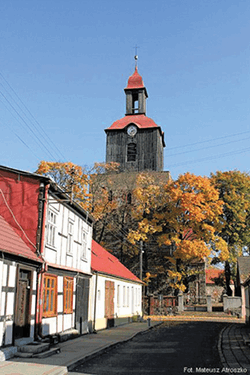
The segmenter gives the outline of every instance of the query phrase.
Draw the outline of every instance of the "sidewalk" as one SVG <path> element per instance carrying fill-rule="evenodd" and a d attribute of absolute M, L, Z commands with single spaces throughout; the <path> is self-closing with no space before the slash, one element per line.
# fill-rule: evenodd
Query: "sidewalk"
<path fill-rule="evenodd" d="M 62 349 L 60 353 L 43 359 L 35 358 L 12 358 L 11 361 L 0 362 L 0 375 L 55 375 L 78 374 L 73 372 L 76 367 L 81 363 L 97 355 L 120 342 L 128 341 L 139 333 L 144 332 L 160 324 L 165 320 L 181 320 L 181 316 L 150 322 L 152 326 L 148 327 L 147 321 L 139 323 L 132 323 L 110 329 L 100 331 L 96 334 L 88 334 L 56 345 Z M 246 326 L 241 319 L 230 319 L 215 317 L 214 321 L 223 321 L 228 324 L 221 332 L 219 336 L 218 349 L 220 355 L 221 365 L 223 369 L 242 369 L 242 373 L 250 373 L 250 346 L 247 345 L 247 339 L 250 343 L 250 327 Z M 205 320 L 205 317 L 186 317 L 182 316 L 182 321 L 201 320 Z"/>
<path fill-rule="evenodd" d="M 250 344 L 250 328 L 243 323 L 230 324 L 221 332 L 218 345 L 218 348 L 220 355 L 221 362 L 223 367 L 226 368 L 243 369 L 242 373 L 250 373 L 250 348 L 247 344 L 248 341 Z"/>
<path fill-rule="evenodd" d="M 67 374 L 67 370 L 72 371 L 78 365 L 85 360 L 93 357 L 111 347 L 119 342 L 124 342 L 129 340 L 138 334 L 152 328 L 162 323 L 158 321 L 151 322 L 151 326 L 149 328 L 147 321 L 137 323 L 132 323 L 100 331 L 96 334 L 90 334 L 84 335 L 75 339 L 60 343 L 55 345 L 61 349 L 60 353 L 43 359 L 37 358 L 12 358 L 11 361 L 0 362 L 0 375 L 7 375 L 11 374 L 20 375 L 49 375 L 63 375 Z"/>

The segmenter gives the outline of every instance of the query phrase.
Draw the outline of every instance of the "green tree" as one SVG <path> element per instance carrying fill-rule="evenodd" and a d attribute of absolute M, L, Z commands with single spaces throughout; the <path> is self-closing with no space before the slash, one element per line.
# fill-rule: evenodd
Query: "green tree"
<path fill-rule="evenodd" d="M 219 171 L 214 174 L 211 174 L 211 182 L 219 192 L 219 196 L 223 203 L 223 211 L 220 216 L 221 222 L 223 222 L 223 226 L 219 235 L 227 242 L 229 250 L 229 257 L 225 264 L 225 274 L 227 289 L 227 294 L 231 295 L 230 281 L 232 278 L 235 282 L 236 274 L 237 257 L 242 256 L 243 249 L 249 253 L 250 239 L 250 174 L 236 170 L 235 170 L 233 171 L 221 172 Z"/>

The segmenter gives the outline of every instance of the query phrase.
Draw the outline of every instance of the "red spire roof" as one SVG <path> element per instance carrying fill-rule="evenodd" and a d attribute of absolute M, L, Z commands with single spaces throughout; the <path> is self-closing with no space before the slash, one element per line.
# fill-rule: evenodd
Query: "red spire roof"
<path fill-rule="evenodd" d="M 131 123 L 135 124 L 139 128 L 143 129 L 144 128 L 159 128 L 159 126 L 150 118 L 142 114 L 138 114 L 140 115 L 128 115 L 120 119 L 115 121 L 108 129 L 109 130 L 123 129 L 124 128 Z"/>
<path fill-rule="evenodd" d="M 132 76 L 130 76 L 128 80 L 128 84 L 125 90 L 128 89 L 132 89 L 143 88 L 145 87 L 141 76 L 139 74 L 136 65 L 135 70 L 135 71 Z"/>
<path fill-rule="evenodd" d="M 138 278 L 120 262 L 117 258 L 107 251 L 100 245 L 96 241 L 92 240 L 91 264 L 92 270 L 106 274 L 116 276 L 125 279 L 141 283 L 143 282 Z"/>
<path fill-rule="evenodd" d="M 6 222 L 2 216 L 0 216 L 0 251 L 6 252 L 12 254 L 33 260 L 40 262 L 42 262 L 42 259 L 37 256 L 25 243 L 18 235 L 10 225 Z"/>
<path fill-rule="evenodd" d="M 156 124 L 152 119 L 142 114 L 138 115 L 127 115 L 124 117 L 120 119 L 115 121 L 109 128 L 105 129 L 105 131 L 110 130 L 119 130 L 123 129 L 130 124 L 134 124 L 140 129 L 154 128 L 158 128 L 160 131 L 162 138 L 164 147 L 165 147 L 164 134 L 161 129 L 161 127 Z"/>

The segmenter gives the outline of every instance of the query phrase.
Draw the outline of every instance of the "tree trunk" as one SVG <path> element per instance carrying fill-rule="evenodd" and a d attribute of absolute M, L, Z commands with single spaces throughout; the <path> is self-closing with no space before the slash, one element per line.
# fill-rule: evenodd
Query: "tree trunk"
<path fill-rule="evenodd" d="M 228 261 L 225 261 L 225 271 L 226 287 L 226 292 L 228 296 L 232 296 L 232 290 L 230 286 L 231 274 L 230 265 Z"/>

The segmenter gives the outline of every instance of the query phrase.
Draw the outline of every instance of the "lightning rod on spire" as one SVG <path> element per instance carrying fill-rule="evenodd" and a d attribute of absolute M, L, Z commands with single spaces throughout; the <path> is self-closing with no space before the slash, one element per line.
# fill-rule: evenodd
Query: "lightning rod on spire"
<path fill-rule="evenodd" d="M 138 60 L 137 49 L 139 48 L 137 45 L 133 48 L 135 48 L 135 57 L 134 55 L 135 63 L 135 67 L 136 69 L 138 64 L 137 61 Z"/>

